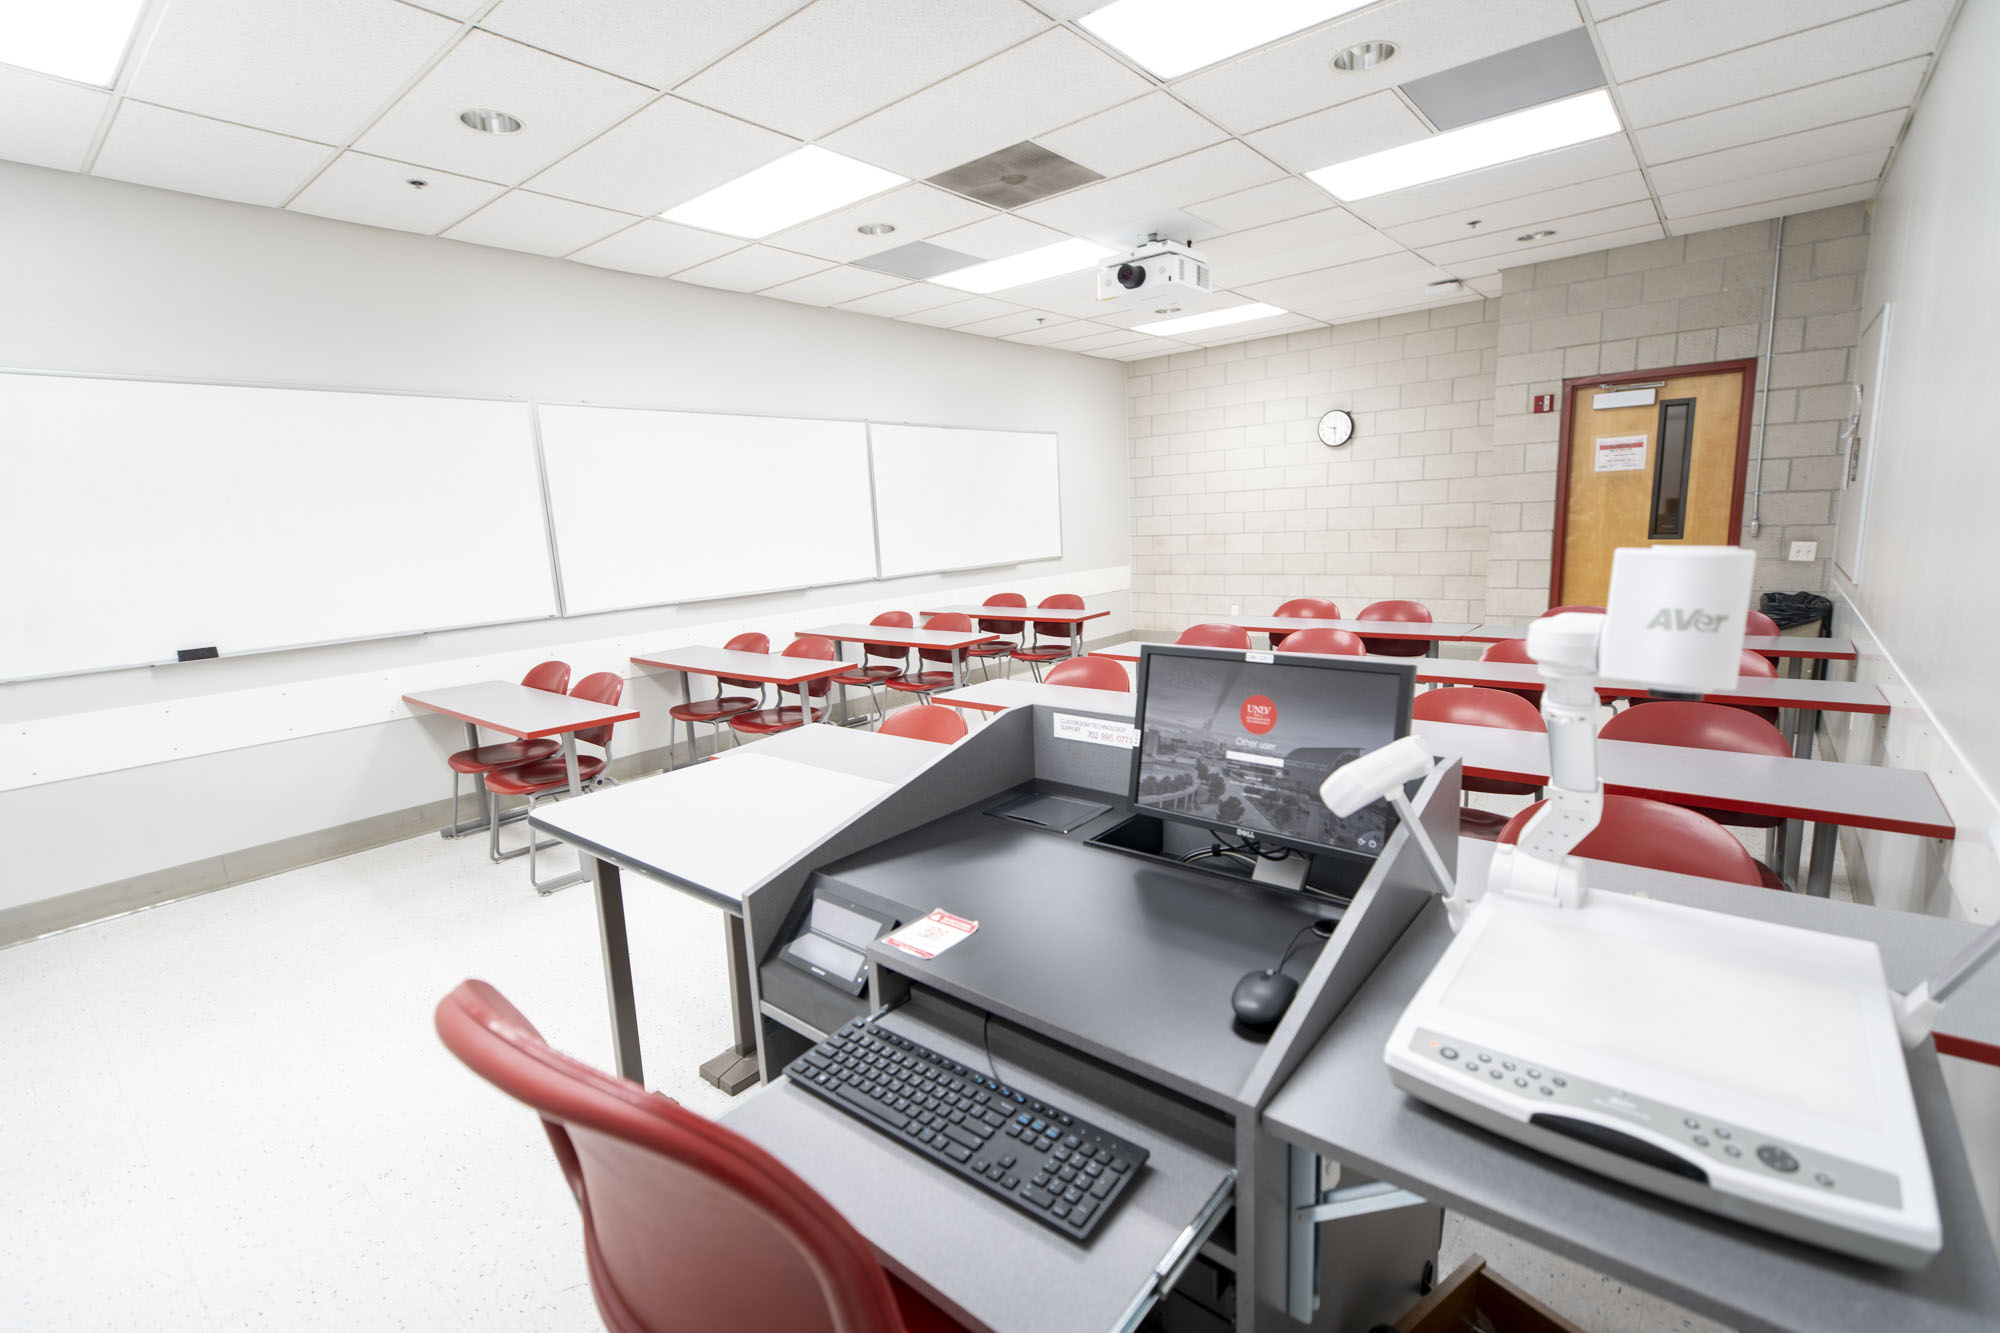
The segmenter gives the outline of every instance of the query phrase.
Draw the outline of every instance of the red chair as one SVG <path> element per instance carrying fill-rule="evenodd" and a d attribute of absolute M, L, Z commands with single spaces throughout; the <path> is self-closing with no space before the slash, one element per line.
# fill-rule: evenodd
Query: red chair
<path fill-rule="evenodd" d="M 612 1333 L 675 1333 L 711 1329 L 784 1330 L 800 1333 L 958 1333 L 961 1326 L 881 1267 L 867 1243 L 810 1185 L 755 1143 L 659 1094 L 612 1076 L 552 1048 L 508 1000 L 485 982 L 467 979 L 437 1005 L 434 1022 L 443 1044 L 473 1072 L 539 1114 L 568 1190 L 580 1208 L 588 1272 L 600 1315 Z"/>
<path fill-rule="evenodd" d="M 867 643 L 863 645 L 863 664 L 854 669 L 832 677 L 833 683 L 868 688 L 878 720 L 885 711 L 877 686 L 904 674 L 909 666 L 909 649 L 905 646 L 885 644 Z M 910 612 L 888 611 L 877 615 L 869 623 L 873 625 L 903 629 L 913 628 L 914 621 Z M 895 664 L 867 665 L 868 657 L 894 658 Z"/>
<path fill-rule="evenodd" d="M 526 796 L 530 817 L 537 797 L 568 792 L 569 778 L 566 761 L 558 754 L 487 775 L 488 789 L 498 795 Z M 577 754 L 577 770 L 580 783 L 586 786 L 615 781 L 609 777 L 610 743 L 615 723 L 576 732 L 575 741 L 602 749 L 602 757 Z M 616 672 L 599 672 L 585 677 L 570 692 L 571 697 L 614 706 L 622 699 L 623 680 Z M 539 894 L 551 892 L 538 878 L 536 852 L 548 844 L 537 841 L 531 830 L 527 846 L 530 881 Z M 499 851 L 498 822 L 492 828 L 490 853 L 495 860 L 503 859 Z"/>
<path fill-rule="evenodd" d="M 1094 656 L 1070 658 L 1049 668 L 1043 683 L 1118 692 L 1130 692 L 1131 680 L 1124 665 L 1113 659 Z"/>
<path fill-rule="evenodd" d="M 812 707 L 810 699 L 825 697 L 830 688 L 829 677 L 791 685 L 779 684 L 776 689 L 780 698 L 788 693 L 800 696 L 800 706 L 787 709 L 782 705 L 757 709 L 734 716 L 728 721 L 733 732 L 751 735 L 768 735 L 796 728 L 808 722 L 819 722 L 825 715 L 825 709 Z M 805 635 L 794 640 L 784 651 L 783 656 L 831 661 L 838 660 L 838 650 L 833 640 L 817 635 Z"/>
<path fill-rule="evenodd" d="M 1246 650 L 1252 647 L 1249 633 L 1240 626 L 1216 623 L 1206 623 L 1192 626 L 1180 633 L 1175 640 L 1175 644 Z"/>
<path fill-rule="evenodd" d="M 1497 641 L 1488 645 L 1481 653 L 1479 660 L 1515 664 L 1535 665 L 1534 659 L 1527 653 L 1527 640 L 1523 638 Z M 1493 686 L 1496 691 L 1503 692 L 1524 700 L 1539 713 L 1540 705 L 1540 692 L 1512 689 L 1502 686 Z"/>
<path fill-rule="evenodd" d="M 1628 709 L 1607 721 L 1600 732 L 1603 739 L 1764 755 L 1787 759 L 1793 752 L 1779 728 L 1745 708 L 1695 701 L 1652 701 L 1646 707 Z M 1723 825 L 1772 830 L 1786 822 L 1781 817 L 1728 811 L 1692 805 L 1688 807 Z M 1760 863 L 1766 886 L 1783 890 L 1787 886 L 1767 864 Z"/>
<path fill-rule="evenodd" d="M 1062 660 L 1074 655 L 1075 626 L 1072 622 L 1033 622 L 1029 646 L 1012 650 L 1010 656 L 1012 660 L 1028 662 L 1035 680 L 1041 681 L 1042 664 Z M 1073 594 L 1056 594 L 1041 599 L 1040 608 L 1052 610 L 1081 611 L 1086 605 L 1081 597 Z"/>
<path fill-rule="evenodd" d="M 1348 631 L 1316 627 L 1310 629 L 1294 631 L 1284 636 L 1283 651 L 1296 653 L 1316 655 L 1364 655 L 1367 646 L 1360 637 Z"/>
<path fill-rule="evenodd" d="M 1417 695 L 1412 706 L 1414 720 L 1543 732 L 1547 729 L 1537 707 L 1515 692 L 1477 687 L 1453 687 L 1425 691 Z M 1495 812 L 1462 805 L 1460 816 L 1460 834 L 1490 840 L 1496 839 L 1509 817 Z M 1542 797 L 1541 785 L 1468 775 L 1462 778 L 1462 791 L 1497 795 Z"/>
<path fill-rule="evenodd" d="M 963 738 L 969 732 L 964 719 L 953 709 L 937 705 L 924 704 L 899 709 L 883 718 L 878 731 L 884 734 L 950 745 Z"/>
<path fill-rule="evenodd" d="M 1552 607 L 1538 618 L 1544 618 L 1562 613 L 1606 614 L 1606 607 L 1590 604 L 1567 604 Z"/>
<path fill-rule="evenodd" d="M 1389 600 L 1369 604 L 1358 614 L 1358 620 L 1429 624 L 1434 618 L 1429 609 L 1419 602 L 1407 600 Z M 1369 653 L 1392 656 L 1423 656 L 1429 653 L 1432 641 L 1417 639 L 1390 639 L 1364 636 L 1364 642 Z"/>
<path fill-rule="evenodd" d="M 444 832 L 445 837 L 458 837 L 460 775 L 472 775 L 477 778 L 508 767 L 547 757 L 559 751 L 559 742 L 551 737 L 532 740 L 517 740 L 470 748 L 453 753 L 447 760 L 452 776 L 451 822 Z M 551 660 L 536 664 L 521 679 L 521 685 L 560 694 L 567 692 L 571 668 L 567 663 Z M 481 783 L 488 824 L 495 822 L 497 812 L 490 791 L 484 791 Z"/>
<path fill-rule="evenodd" d="M 718 677 L 718 696 L 712 699 L 692 700 L 671 707 L 668 714 L 672 720 L 686 723 L 690 742 L 690 763 L 697 757 L 696 723 L 714 726 L 718 743 L 723 729 L 732 717 L 763 706 L 763 682 Z M 771 652 L 768 637 L 763 633 L 747 632 L 731 637 L 724 646 L 726 650 L 764 654 Z M 757 696 L 727 695 L 720 692 L 727 688 L 754 689 Z M 669 752 L 670 769 L 672 749 L 670 735 Z"/>
<path fill-rule="evenodd" d="M 1746 612 L 1745 634 L 1753 636 L 1776 636 L 1782 633 L 1773 618 L 1757 610 L 1750 610 Z"/>
<path fill-rule="evenodd" d="M 1340 613 L 1337 604 L 1327 599 L 1297 598 L 1285 601 L 1273 613 L 1274 617 L 1316 619 L 1340 619 Z M 1289 634 L 1272 632 L 1269 636 L 1270 646 L 1275 650 L 1282 646 Z"/>
<path fill-rule="evenodd" d="M 1008 636 L 1012 640 L 975 645 L 967 650 L 969 658 L 980 661 L 983 679 L 990 677 L 990 664 L 993 659 L 1007 659 L 1007 675 L 1010 676 L 1014 650 L 1022 646 L 1022 636 L 1026 627 L 1025 620 L 1013 619 L 1005 620 L 982 618 L 977 621 L 977 627 L 981 632 Z M 1025 596 L 1017 593 L 1000 593 L 987 597 L 982 605 L 995 607 L 1026 608 Z"/>
<path fill-rule="evenodd" d="M 1624 864 L 1653 868 L 1759 887 L 1764 883 L 1758 864 L 1730 831 L 1692 809 L 1632 796 L 1605 795 L 1601 821 L 1575 850 L 1578 855 Z M 1517 842 L 1523 827 L 1544 802 L 1537 802 L 1511 817 L 1497 840 L 1504 845 Z"/>
<path fill-rule="evenodd" d="M 965 649 L 922 648 L 918 650 L 921 661 L 945 664 L 945 669 L 920 670 L 886 682 L 887 688 L 892 691 L 926 696 L 940 689 L 947 689 L 958 683 L 962 672 L 950 668 L 956 663 L 963 664 Z M 943 613 L 929 618 L 923 628 L 943 632 L 972 632 L 972 623 L 969 617 L 961 613 Z"/>

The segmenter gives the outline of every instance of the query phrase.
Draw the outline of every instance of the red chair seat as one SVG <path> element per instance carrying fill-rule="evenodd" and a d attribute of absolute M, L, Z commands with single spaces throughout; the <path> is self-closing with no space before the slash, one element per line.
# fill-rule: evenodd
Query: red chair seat
<path fill-rule="evenodd" d="M 1017 653 L 1015 645 L 1007 643 L 992 643 L 972 646 L 965 650 L 968 655 L 978 657 L 996 657 L 1006 656 Z"/>
<path fill-rule="evenodd" d="M 835 683 L 865 687 L 892 680 L 903 674 L 904 667 L 885 664 L 862 666 L 829 678 Z"/>
<path fill-rule="evenodd" d="M 795 706 L 758 709 L 737 715 L 729 720 L 729 726 L 740 732 L 759 735 L 772 734 L 802 726 L 801 709 Z M 809 719 L 816 723 L 825 717 L 825 708 L 813 708 Z"/>
<path fill-rule="evenodd" d="M 490 790 L 503 795 L 528 795 L 567 787 L 569 782 L 567 767 L 562 758 L 557 756 L 488 774 L 487 783 Z M 605 760 L 597 756 L 579 755 L 577 761 L 579 780 L 588 782 L 601 774 L 605 767 Z"/>
<path fill-rule="evenodd" d="M 669 709 L 670 717 L 677 721 L 715 723 L 758 707 L 759 699 L 747 696 L 725 696 L 675 705 Z"/>
<path fill-rule="evenodd" d="M 1506 814 L 1467 806 L 1459 809 L 1459 830 L 1461 835 L 1495 842 L 1512 817 Z M 1523 794 L 1531 793 L 1536 789 L 1524 788 Z"/>
<path fill-rule="evenodd" d="M 557 753 L 560 748 L 559 741 L 544 738 L 535 740 L 519 740 L 483 746 L 457 752 L 449 757 L 448 764 L 453 771 L 464 774 L 481 774 L 532 762 Z"/>
<path fill-rule="evenodd" d="M 1041 662 L 1056 661 L 1072 656 L 1068 646 L 1058 647 L 1015 648 L 1009 649 L 1010 655 L 1017 660 Z"/>
<path fill-rule="evenodd" d="M 952 672 L 947 670 L 930 670 L 910 674 L 886 681 L 887 688 L 901 692 L 928 693 L 935 690 L 951 688 L 956 683 Z"/>

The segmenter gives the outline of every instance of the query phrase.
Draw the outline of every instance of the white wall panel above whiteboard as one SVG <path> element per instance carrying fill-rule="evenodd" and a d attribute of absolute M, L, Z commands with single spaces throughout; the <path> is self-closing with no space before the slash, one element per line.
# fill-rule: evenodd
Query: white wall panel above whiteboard
<path fill-rule="evenodd" d="M 566 613 L 573 615 L 872 579 L 875 571 L 864 423 L 543 404 L 537 409 Z"/>
<path fill-rule="evenodd" d="M 1057 440 L 1055 434 L 877 424 L 869 426 L 880 574 L 884 578 L 1058 558 L 1062 552 Z"/>

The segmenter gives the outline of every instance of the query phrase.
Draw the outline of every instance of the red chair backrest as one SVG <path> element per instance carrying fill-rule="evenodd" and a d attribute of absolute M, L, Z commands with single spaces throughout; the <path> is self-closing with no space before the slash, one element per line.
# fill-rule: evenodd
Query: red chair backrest
<path fill-rule="evenodd" d="M 898 611 L 889 611 L 877 615 L 870 620 L 869 624 L 902 629 L 913 628 L 914 619 L 910 612 Z M 905 646 L 869 643 L 864 645 L 864 654 L 870 656 L 892 657 L 907 661 L 908 650 Z"/>
<path fill-rule="evenodd" d="M 1534 664 L 1534 659 L 1528 654 L 1526 638 L 1503 640 L 1489 644 L 1482 652 L 1480 660 L 1496 662 L 1524 664 Z"/>
<path fill-rule="evenodd" d="M 528 687 L 561 694 L 568 691 L 571 669 L 568 663 L 556 660 L 540 662 L 523 676 L 521 684 Z"/>
<path fill-rule="evenodd" d="M 1543 613 L 1541 618 L 1565 612 L 1594 614 L 1606 614 L 1606 608 L 1602 606 L 1589 604 L 1567 604 L 1553 607 Z"/>
<path fill-rule="evenodd" d="M 732 637 L 724 644 L 725 650 L 769 655 L 770 647 L 768 636 L 760 632 L 745 632 Z M 723 677 L 718 679 L 721 686 L 762 690 L 762 682 Z"/>
<path fill-rule="evenodd" d="M 1750 610 L 1746 612 L 1745 634 L 1756 636 L 1776 636 L 1781 632 L 1773 618 L 1757 610 Z"/>
<path fill-rule="evenodd" d="M 1282 637 L 1282 651 L 1318 655 L 1364 655 L 1367 647 L 1359 636 L 1344 630 L 1316 627 L 1310 629 L 1295 631 Z M 1274 635 L 1274 646 L 1278 646 Z"/>
<path fill-rule="evenodd" d="M 786 1330 L 790 1333 L 903 1333 L 896 1296 L 865 1240 L 816 1191 L 767 1151 L 725 1127 L 553 1049 L 505 998 L 483 981 L 465 980 L 436 1006 L 435 1027 L 445 1046 L 474 1072 L 540 1115 L 560 1169 L 582 1212 L 590 1278 L 603 1322 L 615 1333 L 676 1333 L 697 1329 Z"/>
<path fill-rule="evenodd" d="M 834 641 L 823 636 L 805 635 L 797 638 L 785 649 L 782 655 L 820 660 L 838 660 L 838 648 Z M 814 697 L 825 696 L 832 685 L 826 677 L 817 680 L 791 685 L 778 685 L 780 693 L 800 693 L 801 685 Z"/>
<path fill-rule="evenodd" d="M 1074 626 L 1071 622 L 1045 622 L 1037 621 L 1034 626 L 1036 638 L 1058 640 L 1066 646 L 1071 640 Z M 1085 605 L 1083 597 L 1073 594 L 1055 594 L 1042 599 L 1039 604 L 1041 608 L 1056 610 L 1083 610 Z"/>
<path fill-rule="evenodd" d="M 982 632 L 1009 635 L 1019 635 L 1024 627 L 1024 620 L 995 620 L 982 618 L 978 623 L 978 627 Z M 1000 593 L 987 597 L 982 605 L 1001 607 L 1026 607 L 1026 601 L 1023 595 L 1016 593 Z"/>
<path fill-rule="evenodd" d="M 1175 640 L 1176 644 L 1247 650 L 1252 646 L 1249 633 L 1240 626 L 1215 623 L 1205 623 L 1192 626 L 1180 633 Z"/>
<path fill-rule="evenodd" d="M 943 613 L 929 617 L 926 621 L 923 629 L 944 632 L 957 632 L 970 633 L 973 629 L 971 619 L 963 613 Z M 919 650 L 921 657 L 927 661 L 949 664 L 964 653 L 962 649 L 923 648 Z"/>
<path fill-rule="evenodd" d="M 1739 675 L 1766 678 L 1773 678 L 1779 675 L 1774 661 L 1764 655 L 1746 649 L 1742 652 L 1739 667 Z"/>
<path fill-rule="evenodd" d="M 1763 880 L 1756 863 L 1739 840 L 1723 826 L 1696 811 L 1643 798 L 1605 794 L 1601 821 L 1575 849 L 1577 855 L 1761 887 Z M 1497 841 L 1504 844 L 1516 843 L 1528 819 L 1546 803 L 1537 801 L 1511 818 L 1502 830 Z"/>
<path fill-rule="evenodd" d="M 918 705 L 895 710 L 881 720 L 879 733 L 945 744 L 951 744 L 964 737 L 968 730 L 966 723 L 954 709 L 940 705 Z"/>
<path fill-rule="evenodd" d="M 1363 620 L 1412 623 L 1431 623 L 1434 619 L 1428 607 L 1419 602 L 1410 600 L 1386 600 L 1373 603 L 1363 608 L 1357 618 Z M 1429 641 L 1417 639 L 1394 639 L 1364 636 L 1364 643 L 1370 653 L 1395 656 L 1421 656 L 1429 652 Z"/>
<path fill-rule="evenodd" d="M 1658 700 L 1639 708 L 1628 708 L 1606 721 L 1600 733 L 1604 739 L 1788 757 L 1793 753 L 1790 745 L 1776 726 L 1743 708 L 1697 701 Z"/>
<path fill-rule="evenodd" d="M 1055 664 L 1045 673 L 1044 680 L 1046 684 L 1122 692 L 1131 692 L 1130 677 L 1122 664 L 1112 659 L 1093 656 L 1071 658 Z"/>
<path fill-rule="evenodd" d="M 1326 599 L 1310 598 L 1294 598 L 1281 603 L 1273 613 L 1274 617 L 1317 619 L 1340 619 L 1338 604 Z M 1288 634 L 1274 632 L 1269 635 L 1271 646 L 1275 649 L 1282 645 Z"/>
<path fill-rule="evenodd" d="M 623 679 L 616 672 L 598 672 L 585 677 L 570 692 L 570 697 L 602 704 L 617 705 L 622 697 Z M 580 731 L 575 735 L 578 741 L 602 748 L 608 746 L 615 724 Z"/>
<path fill-rule="evenodd" d="M 1419 720 L 1542 732 L 1547 728 L 1537 707 L 1518 694 L 1509 691 L 1476 687 L 1453 687 L 1425 690 L 1417 695 L 1413 704 L 1413 718 Z"/>

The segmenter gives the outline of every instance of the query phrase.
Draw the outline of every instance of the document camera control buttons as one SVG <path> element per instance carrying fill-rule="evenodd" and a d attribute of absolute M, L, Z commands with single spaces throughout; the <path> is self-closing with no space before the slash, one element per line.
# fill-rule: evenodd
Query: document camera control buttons
<path fill-rule="evenodd" d="M 1456 1049 L 1449 1046 L 1442 1047 L 1439 1053 L 1442 1058 L 1449 1061 L 1458 1059 L 1458 1053 Z"/>
<path fill-rule="evenodd" d="M 1800 1164 L 1794 1156 L 1784 1149 L 1775 1145 L 1767 1144 L 1759 1147 L 1756 1151 L 1757 1158 L 1769 1168 L 1784 1173 L 1790 1173 L 1798 1170 Z"/>

